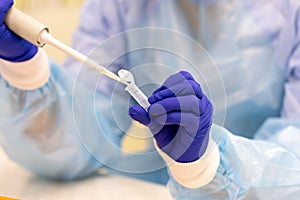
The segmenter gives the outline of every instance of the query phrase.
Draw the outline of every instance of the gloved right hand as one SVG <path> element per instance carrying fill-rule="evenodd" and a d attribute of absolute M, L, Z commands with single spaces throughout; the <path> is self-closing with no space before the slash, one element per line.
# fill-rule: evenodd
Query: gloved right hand
<path fill-rule="evenodd" d="M 135 120 L 149 127 L 154 136 L 158 147 L 170 157 L 180 163 L 186 163 L 196 161 L 204 154 L 208 144 L 209 138 L 209 131 L 212 124 L 212 120 L 213 106 L 206 96 L 203 94 L 200 86 L 188 72 L 183 71 L 169 77 L 160 88 L 159 88 L 148 98 L 150 105 L 148 114 L 140 105 L 135 105 L 129 109 L 129 115 Z"/>
<path fill-rule="evenodd" d="M 7 27 L 4 22 L 6 15 L 7 11 L 11 8 L 14 2 L 13 0 L 1 0 L 0 3 L 0 58 L 8 61 L 15 62 L 20 62 L 28 60 L 32 58 L 37 52 L 37 47 L 24 39 L 20 37 L 7 28 Z"/>

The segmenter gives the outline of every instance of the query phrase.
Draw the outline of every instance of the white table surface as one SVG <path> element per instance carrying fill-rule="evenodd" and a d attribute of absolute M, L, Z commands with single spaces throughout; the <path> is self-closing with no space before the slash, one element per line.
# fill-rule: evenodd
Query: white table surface
<path fill-rule="evenodd" d="M 172 199 L 166 187 L 159 185 L 138 180 L 119 176 L 101 176 L 91 177 L 84 180 L 69 183 L 61 182 L 56 182 L 38 178 L 32 174 L 9 160 L 0 148 L 0 196 L 13 197 L 26 200 L 29 199 L 39 200 L 37 199 L 49 199 L 53 200 L 58 199 L 68 199 L 72 200 L 83 199 L 104 199 L 115 200 L 113 199 L 147 200 L 160 199 L 165 200 Z"/>

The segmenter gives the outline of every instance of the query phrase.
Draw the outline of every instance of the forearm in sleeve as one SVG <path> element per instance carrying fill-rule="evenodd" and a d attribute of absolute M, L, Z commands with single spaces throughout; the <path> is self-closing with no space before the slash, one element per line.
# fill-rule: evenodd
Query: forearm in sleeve
<path fill-rule="evenodd" d="M 72 78 L 66 75 L 63 69 L 53 63 L 49 64 L 47 57 L 43 51 L 39 49 L 39 53 L 31 60 L 21 63 L 11 63 L 4 61 L 0 62 L 1 68 L 0 89 L 1 93 L 0 100 L 1 109 L 0 118 L 0 142 L 4 150 L 11 159 L 31 171 L 37 174 L 48 177 L 69 180 L 86 176 L 96 171 L 102 165 L 88 153 L 82 145 L 75 130 L 72 118 L 71 94 L 72 90 Z M 89 98 L 83 95 L 82 98 Z"/>

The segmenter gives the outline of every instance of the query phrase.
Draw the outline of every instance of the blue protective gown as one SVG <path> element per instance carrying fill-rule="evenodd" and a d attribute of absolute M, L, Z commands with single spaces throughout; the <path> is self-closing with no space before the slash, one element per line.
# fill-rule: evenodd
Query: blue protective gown
<path fill-rule="evenodd" d="M 297 199 L 300 193 L 300 11 L 300 2 L 296 0 L 271 0 L 267 1 L 251 0 L 216 0 L 212 5 L 206 1 L 196 0 L 188 2 L 199 11 L 196 30 L 178 1 L 140 0 L 87 0 L 83 7 L 80 19 L 80 24 L 73 37 L 73 47 L 91 57 L 114 72 L 121 68 L 131 69 L 144 63 L 159 63 L 165 66 L 176 66 L 181 65 L 171 55 L 148 51 L 130 53 L 120 56 L 124 51 L 137 49 L 141 43 L 149 44 L 162 43 L 163 39 L 157 37 L 151 38 L 151 31 L 144 35 L 125 34 L 116 38 L 111 42 L 104 42 L 114 35 L 132 28 L 158 27 L 183 33 L 200 42 L 205 48 L 218 68 L 224 84 L 226 97 L 226 105 L 215 103 L 215 124 L 211 130 L 211 135 L 216 136 L 221 158 L 220 164 L 216 175 L 208 185 L 195 189 L 184 188 L 170 176 L 168 186 L 173 198 L 180 199 L 279 199 L 287 198 Z M 122 87 L 69 58 L 63 68 L 51 62 L 51 77 L 46 85 L 33 91 L 23 91 L 12 87 L 1 77 L 0 82 L 0 102 L 1 108 L 0 119 L 0 143 L 10 158 L 34 173 L 51 178 L 70 180 L 88 176 L 102 167 L 112 170 L 121 169 L 125 174 L 157 182 L 164 183 L 167 177 L 162 159 L 155 153 L 148 159 L 129 157 L 123 158 L 118 150 L 125 132 L 131 122 L 127 116 L 128 102 L 121 99 L 128 99 L 128 95 L 122 91 Z M 140 82 L 146 79 L 158 84 L 166 78 L 163 73 L 155 73 L 154 66 L 152 75 L 139 73 Z M 189 45 L 178 44 L 179 52 L 190 52 Z M 209 87 L 214 87 L 214 75 L 207 74 Z M 170 37 L 171 44 L 177 44 L 178 39 Z M 226 111 L 225 122 L 218 119 Z M 149 96 L 153 86 L 146 92 Z M 154 167 L 157 171 L 151 172 Z"/>

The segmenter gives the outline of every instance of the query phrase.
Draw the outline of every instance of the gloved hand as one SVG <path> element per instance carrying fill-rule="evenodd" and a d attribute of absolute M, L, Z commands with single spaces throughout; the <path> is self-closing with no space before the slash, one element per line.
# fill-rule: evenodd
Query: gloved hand
<path fill-rule="evenodd" d="M 148 110 L 148 114 L 140 105 L 135 105 L 129 109 L 129 115 L 135 120 L 149 127 L 154 136 L 158 147 L 165 153 L 173 159 L 182 163 L 197 161 L 204 153 L 208 144 L 209 136 L 209 131 L 212 124 L 212 119 L 213 107 L 211 103 L 203 93 L 200 86 L 188 72 L 183 71 L 171 76 L 164 82 L 162 86 L 153 92 L 152 96 L 147 99 L 151 105 Z"/>
<path fill-rule="evenodd" d="M 37 47 L 34 45 L 18 36 L 8 29 L 4 22 L 6 14 L 10 7 L 13 5 L 14 1 L 12 0 L 1 0 L 0 3 L 0 58 L 1 58 L 8 61 L 15 62 L 19 62 L 28 60 L 32 58 L 37 52 Z"/>

